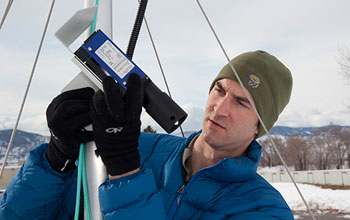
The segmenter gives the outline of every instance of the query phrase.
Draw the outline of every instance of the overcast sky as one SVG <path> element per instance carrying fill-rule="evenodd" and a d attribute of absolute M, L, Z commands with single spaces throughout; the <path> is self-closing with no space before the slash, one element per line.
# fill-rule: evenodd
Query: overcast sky
<path fill-rule="evenodd" d="M 265 50 L 279 58 L 291 70 L 294 80 L 294 86 L 291 100 L 277 122 L 277 125 L 300 127 L 311 126 L 322 126 L 330 124 L 350 125 L 350 112 L 345 106 L 350 96 L 350 85 L 345 85 L 337 61 L 339 47 L 350 46 L 350 0 L 307 0 L 283 1 L 269 0 L 235 1 L 229 0 L 202 0 L 201 2 L 231 59 L 245 51 Z M 203 17 L 195 0 L 149 0 L 146 14 L 174 100 L 187 111 L 189 116 L 184 125 L 184 130 L 198 130 L 201 126 L 201 121 L 210 83 L 226 62 L 225 58 Z M 4 25 L 0 31 L 0 129 L 13 128 L 20 107 L 51 2 L 42 0 L 19 0 L 14 2 Z M 73 55 L 54 37 L 54 33 L 78 10 L 83 7 L 82 1 L 60 0 L 56 2 L 48 30 L 19 126 L 23 130 L 47 135 L 45 112 L 48 104 L 72 80 L 79 70 L 70 60 Z M 137 0 L 113 1 L 113 40 L 122 49 L 126 48 L 138 7 Z M 144 25 L 134 55 L 134 60 L 152 79 L 165 92 L 165 87 Z M 163 131 L 143 112 L 143 126 L 150 125 L 160 132 Z M 0 1 L 0 17 L 4 12 L 7 1 Z"/>

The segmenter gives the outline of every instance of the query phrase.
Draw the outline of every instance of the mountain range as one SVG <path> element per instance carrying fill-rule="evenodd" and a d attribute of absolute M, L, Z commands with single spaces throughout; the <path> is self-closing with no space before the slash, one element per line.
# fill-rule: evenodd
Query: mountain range
<path fill-rule="evenodd" d="M 296 135 L 303 136 L 313 136 L 317 135 L 320 131 L 329 131 L 331 128 L 336 127 L 348 129 L 350 129 L 350 126 L 349 126 L 329 125 L 328 126 L 316 127 L 295 127 L 277 126 L 273 127 L 270 131 L 271 136 L 272 135 L 287 136 L 298 136 Z"/>
<path fill-rule="evenodd" d="M 47 143 L 51 137 L 38 134 L 17 130 L 12 145 L 11 150 L 9 154 L 8 161 L 9 164 L 16 165 L 24 160 L 28 152 L 35 147 L 43 143 Z M 297 136 L 295 135 L 304 136 L 308 136 L 317 135 L 318 131 L 327 131 L 334 126 L 344 128 L 350 129 L 350 126 L 328 125 L 330 126 L 316 127 L 296 127 L 276 126 L 271 129 L 270 134 L 278 136 Z M 12 131 L 12 129 L 7 130 L 0 130 L 0 164 L 2 164 L 3 159 L 5 155 Z M 186 137 L 193 133 L 195 131 L 185 131 L 184 133 Z M 175 133 L 173 135 L 182 136 L 182 133 Z"/>
<path fill-rule="evenodd" d="M 7 160 L 8 164 L 15 165 L 20 161 L 24 160 L 28 152 L 35 147 L 43 143 L 47 143 L 48 142 L 50 137 L 28 132 L 17 130 L 15 136 L 13 140 L 12 146 Z M 0 130 L 0 163 L 2 164 L 10 139 L 12 133 L 12 129 L 8 130 Z"/>

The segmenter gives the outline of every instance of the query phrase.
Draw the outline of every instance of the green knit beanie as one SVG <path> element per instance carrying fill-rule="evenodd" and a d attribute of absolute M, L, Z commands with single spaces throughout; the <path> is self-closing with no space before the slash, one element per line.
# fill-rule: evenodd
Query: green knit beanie
<path fill-rule="evenodd" d="M 244 86 L 250 93 L 254 101 L 259 114 L 267 129 L 270 130 L 277 120 L 279 115 L 290 100 L 292 87 L 292 78 L 291 73 L 288 68 L 275 57 L 264 51 L 257 51 L 244 53 L 236 57 L 231 61 Z M 219 73 L 210 86 L 210 90 L 212 89 L 216 81 L 223 78 L 227 78 L 238 81 L 229 64 L 227 63 Z M 259 125 L 259 132 L 256 138 L 258 138 L 265 134 L 265 132 L 260 122 Z"/>

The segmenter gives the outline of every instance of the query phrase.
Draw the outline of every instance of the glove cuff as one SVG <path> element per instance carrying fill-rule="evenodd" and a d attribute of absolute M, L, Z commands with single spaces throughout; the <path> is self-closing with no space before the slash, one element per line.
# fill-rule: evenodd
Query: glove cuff
<path fill-rule="evenodd" d="M 138 150 L 136 150 L 131 154 L 130 154 L 126 157 L 127 156 L 122 156 L 106 157 L 102 157 L 102 160 L 106 167 L 107 173 L 112 176 L 124 174 L 136 169 L 140 167 L 140 158 Z"/>
<path fill-rule="evenodd" d="M 76 169 L 75 160 L 76 162 L 77 157 L 72 158 L 68 158 L 68 157 L 63 154 L 65 153 L 60 152 L 59 149 L 56 144 L 58 144 L 57 142 L 59 141 L 55 140 L 51 137 L 50 141 L 47 148 L 46 157 L 49 163 L 53 169 L 57 172 L 62 173 L 66 173 L 72 170 Z"/>

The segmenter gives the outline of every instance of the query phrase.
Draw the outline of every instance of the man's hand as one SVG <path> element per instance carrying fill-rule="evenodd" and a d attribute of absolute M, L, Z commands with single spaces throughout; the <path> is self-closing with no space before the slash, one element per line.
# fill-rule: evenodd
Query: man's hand
<path fill-rule="evenodd" d="M 79 154 L 79 149 L 80 143 L 84 143 L 93 140 L 93 135 L 91 131 L 83 131 L 84 127 L 92 123 L 92 121 L 89 116 L 89 103 L 95 91 L 91 88 L 83 88 L 65 92 L 55 97 L 48 107 L 46 113 L 48 125 L 51 133 L 51 136 L 46 156 L 52 168 L 58 172 L 65 173 L 75 168 L 75 161 Z"/>
<path fill-rule="evenodd" d="M 127 90 L 125 94 L 121 86 L 117 84 L 113 78 L 109 76 L 103 79 L 103 85 L 104 93 L 100 90 L 92 97 L 90 115 L 93 121 L 93 127 L 94 139 L 97 147 L 97 151 L 105 165 L 107 169 L 107 173 L 112 176 L 122 175 L 138 169 L 140 166 L 140 157 L 137 147 L 140 134 L 140 124 L 141 126 L 140 116 L 142 108 L 144 93 L 144 81 L 136 74 L 131 74 L 128 79 L 127 86 Z"/>

